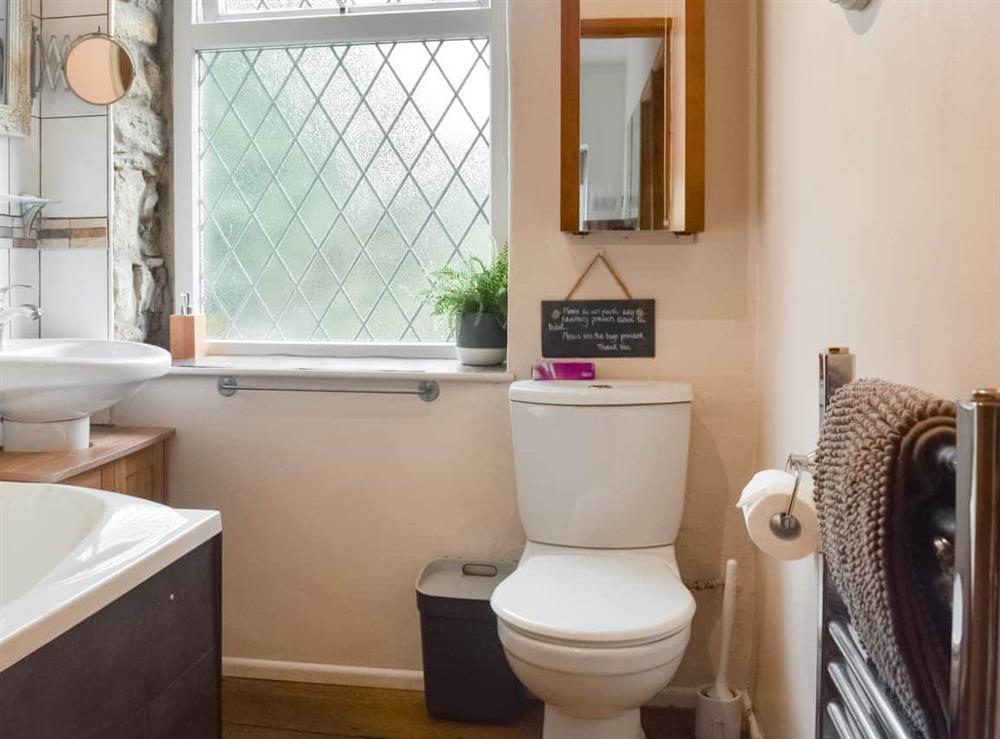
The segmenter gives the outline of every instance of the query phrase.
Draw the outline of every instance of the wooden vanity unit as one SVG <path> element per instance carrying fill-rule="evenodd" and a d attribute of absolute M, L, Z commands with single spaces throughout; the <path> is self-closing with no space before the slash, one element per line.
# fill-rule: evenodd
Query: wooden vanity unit
<path fill-rule="evenodd" d="M 175 429 L 156 427 L 93 426 L 91 430 L 91 444 L 90 449 L 71 451 L 32 453 L 0 451 L 0 481 L 52 483 L 60 483 L 117 492 L 165 503 L 167 494 L 167 448 Z"/>

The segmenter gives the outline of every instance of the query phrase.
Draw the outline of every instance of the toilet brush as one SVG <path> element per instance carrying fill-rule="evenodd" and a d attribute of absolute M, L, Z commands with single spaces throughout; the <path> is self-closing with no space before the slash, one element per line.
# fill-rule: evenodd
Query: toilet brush
<path fill-rule="evenodd" d="M 722 618 L 722 624 L 719 663 L 716 675 L 713 698 L 724 700 L 731 700 L 735 695 L 728 686 L 728 670 L 729 656 L 732 632 L 735 615 L 735 576 L 737 564 L 734 559 L 727 560 L 724 588 Z"/>
<path fill-rule="evenodd" d="M 730 647 L 735 616 L 735 580 L 737 563 L 733 558 L 727 561 L 724 587 L 720 647 L 719 662 L 714 683 L 699 688 L 696 705 L 695 732 L 696 739 L 739 739 L 741 734 L 742 716 L 742 696 L 740 691 L 733 690 L 728 683 L 728 668 Z"/>

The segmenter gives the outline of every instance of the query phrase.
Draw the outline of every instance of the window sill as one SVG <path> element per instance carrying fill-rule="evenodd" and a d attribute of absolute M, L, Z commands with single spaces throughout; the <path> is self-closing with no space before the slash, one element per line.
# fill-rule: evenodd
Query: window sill
<path fill-rule="evenodd" d="M 515 379 L 513 373 L 508 371 L 505 365 L 480 368 L 463 366 L 454 359 L 407 359 L 378 357 L 358 358 L 304 357 L 281 355 L 251 356 L 233 355 L 209 355 L 196 359 L 175 361 L 170 371 L 170 376 L 235 376 L 315 378 L 323 379 L 406 380 L 428 380 L 451 382 L 510 383 Z"/>

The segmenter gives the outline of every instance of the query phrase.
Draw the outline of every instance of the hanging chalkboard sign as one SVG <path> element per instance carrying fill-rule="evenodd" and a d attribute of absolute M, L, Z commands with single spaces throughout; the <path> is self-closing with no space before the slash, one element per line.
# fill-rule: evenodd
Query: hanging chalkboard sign
<path fill-rule="evenodd" d="M 655 300 L 625 300 L 581 300 L 543 301 L 541 310 L 542 354 L 545 358 L 655 357 Z"/>

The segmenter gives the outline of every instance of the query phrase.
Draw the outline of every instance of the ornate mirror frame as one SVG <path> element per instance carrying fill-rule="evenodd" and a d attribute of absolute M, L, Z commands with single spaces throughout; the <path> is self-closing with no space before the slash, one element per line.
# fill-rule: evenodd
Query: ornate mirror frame
<path fill-rule="evenodd" d="M 7 8 L 8 13 L 7 24 L 8 30 L 5 45 L 4 75 L 7 97 L 5 104 L 0 105 L 0 136 L 28 136 L 30 128 L 31 90 L 30 78 L 31 54 L 31 29 L 30 0 L 0 0 Z"/>

